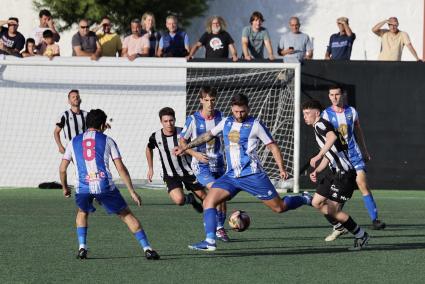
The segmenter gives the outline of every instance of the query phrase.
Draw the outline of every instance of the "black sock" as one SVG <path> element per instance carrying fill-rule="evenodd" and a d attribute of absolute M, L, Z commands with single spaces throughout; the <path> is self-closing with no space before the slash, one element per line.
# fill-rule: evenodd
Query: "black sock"
<path fill-rule="evenodd" d="M 333 217 L 331 215 L 325 214 L 324 216 L 331 225 L 334 226 L 340 223 Z"/>
<path fill-rule="evenodd" d="M 348 220 L 342 224 L 347 230 L 357 237 L 361 237 L 363 236 L 358 236 L 361 231 L 363 232 L 356 222 L 349 216 Z"/>

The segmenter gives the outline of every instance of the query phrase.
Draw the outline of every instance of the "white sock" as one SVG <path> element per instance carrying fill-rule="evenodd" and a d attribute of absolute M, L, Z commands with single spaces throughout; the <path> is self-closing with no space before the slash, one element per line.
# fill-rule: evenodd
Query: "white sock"
<path fill-rule="evenodd" d="M 82 249 L 87 249 L 87 245 L 85 244 L 80 244 L 79 247 L 79 249 L 84 248 Z"/>
<path fill-rule="evenodd" d="M 146 250 L 151 250 L 153 249 L 149 246 L 145 247 L 143 247 L 144 252 L 148 251 Z"/>
<path fill-rule="evenodd" d="M 214 239 L 206 238 L 206 242 L 208 242 L 210 244 L 215 244 L 216 242 L 216 240 Z"/>

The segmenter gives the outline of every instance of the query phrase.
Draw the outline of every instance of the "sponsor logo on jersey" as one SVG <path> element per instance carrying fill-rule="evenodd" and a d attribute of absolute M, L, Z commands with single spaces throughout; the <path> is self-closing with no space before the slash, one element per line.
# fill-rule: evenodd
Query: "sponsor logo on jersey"
<path fill-rule="evenodd" d="M 201 129 L 205 129 L 205 128 L 204 124 L 200 124 L 199 128 Z"/>
<path fill-rule="evenodd" d="M 85 180 L 88 182 L 93 182 L 101 180 L 106 178 L 106 176 L 105 172 L 101 171 L 97 172 L 91 172 L 86 175 Z"/>

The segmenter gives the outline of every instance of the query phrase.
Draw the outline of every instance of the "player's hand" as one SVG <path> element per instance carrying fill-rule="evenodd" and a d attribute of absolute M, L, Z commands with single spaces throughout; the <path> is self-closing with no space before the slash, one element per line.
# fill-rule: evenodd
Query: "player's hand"
<path fill-rule="evenodd" d="M 232 60 L 233 62 L 237 62 L 238 61 L 238 57 L 235 55 L 236 56 L 232 56 Z"/>
<path fill-rule="evenodd" d="M 59 147 L 59 152 L 62 154 L 66 153 L 65 152 L 65 148 L 62 146 Z"/>
<path fill-rule="evenodd" d="M 274 55 L 270 55 L 269 58 L 270 61 L 276 60 L 275 59 Z"/>
<path fill-rule="evenodd" d="M 204 153 L 199 152 L 195 152 L 194 157 L 200 162 L 207 164 L 209 160 L 208 156 Z"/>
<path fill-rule="evenodd" d="M 284 180 L 286 180 L 287 179 L 289 175 L 287 171 L 285 170 L 280 170 L 280 177 Z"/>
<path fill-rule="evenodd" d="M 310 159 L 310 166 L 314 168 L 316 168 L 316 164 L 322 157 L 319 155 L 318 155 L 314 156 L 314 157 Z"/>
<path fill-rule="evenodd" d="M 67 187 L 65 188 L 63 188 L 63 194 L 65 198 L 67 198 L 71 197 L 71 190 Z"/>
<path fill-rule="evenodd" d="M 134 55 L 130 55 L 126 56 L 128 57 L 128 60 L 133 61 L 137 58 L 137 54 L 132 54 Z"/>
<path fill-rule="evenodd" d="M 152 178 L 154 174 L 154 173 L 153 169 L 149 168 L 148 170 L 147 177 L 148 181 L 151 182 L 152 182 Z"/>
<path fill-rule="evenodd" d="M 364 153 L 363 158 L 365 162 L 368 162 L 372 159 L 369 153 Z"/>
<path fill-rule="evenodd" d="M 183 147 L 177 146 L 175 147 L 174 147 L 172 151 L 175 156 L 177 156 L 182 155 L 185 151 L 181 148 Z"/>
<path fill-rule="evenodd" d="M 91 60 L 96 61 L 99 59 L 97 55 L 95 53 L 91 55 L 90 58 Z"/>
<path fill-rule="evenodd" d="M 129 194 L 131 194 L 131 197 L 133 200 L 137 205 L 138 206 L 140 207 L 142 203 L 142 199 L 141 199 L 140 195 L 137 194 L 137 192 L 133 191 Z"/>
<path fill-rule="evenodd" d="M 317 172 L 316 171 L 312 171 L 314 172 L 310 173 L 310 180 L 315 183 L 316 181 L 317 183 Z"/>
<path fill-rule="evenodd" d="M 250 55 L 248 56 L 244 56 L 244 59 L 248 61 L 252 61 L 250 60 L 252 59 Z"/>

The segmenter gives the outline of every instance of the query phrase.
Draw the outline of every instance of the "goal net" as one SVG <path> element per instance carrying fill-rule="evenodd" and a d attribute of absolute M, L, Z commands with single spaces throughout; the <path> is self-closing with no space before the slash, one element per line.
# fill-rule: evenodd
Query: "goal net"
<path fill-rule="evenodd" d="M 271 63 L 246 63 L 242 64 L 228 63 L 188 63 L 186 90 L 187 89 L 186 114 L 189 115 L 198 110 L 200 106 L 198 95 L 199 89 L 203 86 L 209 86 L 215 88 L 218 94 L 216 108 L 222 111 L 226 116 L 231 114 L 231 99 L 234 94 L 241 93 L 247 95 L 250 101 L 250 114 L 258 118 L 267 126 L 281 150 L 286 168 L 290 175 L 290 179 L 286 181 L 280 180 L 278 169 L 271 153 L 262 143 L 259 149 L 259 156 L 267 173 L 278 189 L 286 190 L 293 189 L 295 193 L 299 191 L 298 181 L 299 171 L 299 118 L 299 110 L 300 82 L 299 65 L 295 64 Z"/>

